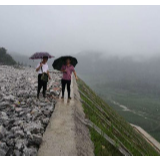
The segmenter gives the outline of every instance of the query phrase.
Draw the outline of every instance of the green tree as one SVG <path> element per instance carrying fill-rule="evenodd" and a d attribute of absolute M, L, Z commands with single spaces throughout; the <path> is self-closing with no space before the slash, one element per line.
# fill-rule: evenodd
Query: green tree
<path fill-rule="evenodd" d="M 16 61 L 8 54 L 6 49 L 4 47 L 0 47 L 0 63 L 7 65 L 15 65 L 16 63 Z"/>

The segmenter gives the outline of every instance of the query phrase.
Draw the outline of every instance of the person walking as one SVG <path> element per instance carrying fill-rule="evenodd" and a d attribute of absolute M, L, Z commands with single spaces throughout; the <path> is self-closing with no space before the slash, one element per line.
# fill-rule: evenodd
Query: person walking
<path fill-rule="evenodd" d="M 47 56 L 43 56 L 43 60 L 38 64 L 36 68 L 36 72 L 38 72 L 38 84 L 37 95 L 37 99 L 39 99 L 39 95 L 42 87 L 43 87 L 43 97 L 46 98 L 46 94 L 47 86 L 48 78 L 51 79 L 49 72 L 49 68 L 47 63 L 48 59 L 48 58 Z M 42 76 L 48 77 L 44 79 L 45 78 L 42 78 Z"/>
<path fill-rule="evenodd" d="M 61 71 L 63 72 L 63 76 L 61 81 L 62 85 L 62 97 L 60 98 L 64 99 L 64 94 L 66 83 L 67 85 L 68 99 L 69 101 L 71 98 L 70 94 L 71 90 L 70 88 L 71 82 L 71 78 L 72 72 L 73 72 L 76 79 L 77 81 L 78 79 L 78 78 L 73 65 L 72 66 L 71 61 L 68 57 L 66 60 L 66 64 L 61 67 Z"/>

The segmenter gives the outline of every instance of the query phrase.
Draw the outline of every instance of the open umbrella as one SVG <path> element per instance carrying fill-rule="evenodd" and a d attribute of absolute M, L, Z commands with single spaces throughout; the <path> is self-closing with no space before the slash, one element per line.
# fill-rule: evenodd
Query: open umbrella
<path fill-rule="evenodd" d="M 71 64 L 75 67 L 76 66 L 78 62 L 76 58 L 71 56 L 63 56 L 61 57 L 57 58 L 59 59 L 54 60 L 53 64 L 52 65 L 54 69 L 61 70 L 62 64 L 63 66 L 66 62 L 66 59 L 70 58 L 69 59 L 71 60 Z"/>
<path fill-rule="evenodd" d="M 35 60 L 36 59 L 41 59 L 45 56 L 47 56 L 49 58 L 53 58 L 55 57 L 51 55 L 47 52 L 36 52 L 36 53 L 32 55 L 29 59 Z"/>

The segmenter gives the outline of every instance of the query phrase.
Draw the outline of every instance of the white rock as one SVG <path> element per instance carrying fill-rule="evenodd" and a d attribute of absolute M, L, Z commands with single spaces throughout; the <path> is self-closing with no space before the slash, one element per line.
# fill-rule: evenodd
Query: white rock
<path fill-rule="evenodd" d="M 38 145 L 40 145 L 42 139 L 41 135 L 44 133 L 45 127 L 49 122 L 50 116 L 54 108 L 52 105 L 55 104 L 56 100 L 50 98 L 46 103 L 44 100 L 36 102 L 37 88 L 38 84 L 37 83 L 37 74 L 34 68 L 25 68 L 17 69 L 13 67 L 7 66 L 0 66 L 1 77 L 0 80 L 0 122 L 3 126 L 0 126 L 0 138 L 5 141 L 10 149 L 8 153 L 6 151 L 3 147 L 0 147 L 0 155 L 6 155 L 6 153 L 10 155 L 37 155 Z M 49 81 L 48 86 L 48 91 L 54 87 L 60 87 L 61 85 L 60 78 L 61 80 L 61 74 L 57 73 L 51 73 L 52 81 Z M 29 147 L 27 145 L 30 139 L 32 143 L 37 144 Z M 52 97 L 50 92 L 47 92 L 47 96 Z M 59 94 L 56 92 L 52 93 L 53 94 Z M 39 97 L 41 98 L 42 93 Z"/>

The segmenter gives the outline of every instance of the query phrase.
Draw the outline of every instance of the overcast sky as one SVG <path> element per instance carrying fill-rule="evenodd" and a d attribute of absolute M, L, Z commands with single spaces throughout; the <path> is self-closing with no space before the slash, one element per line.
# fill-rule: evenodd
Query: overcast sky
<path fill-rule="evenodd" d="M 11 52 L 15 52 L 26 55 L 30 55 L 35 52 L 40 51 L 47 51 L 53 55 L 75 54 L 82 51 L 96 51 L 114 55 L 145 55 L 160 54 L 160 6 L 0 6 L 0 46 L 7 48 Z"/>

